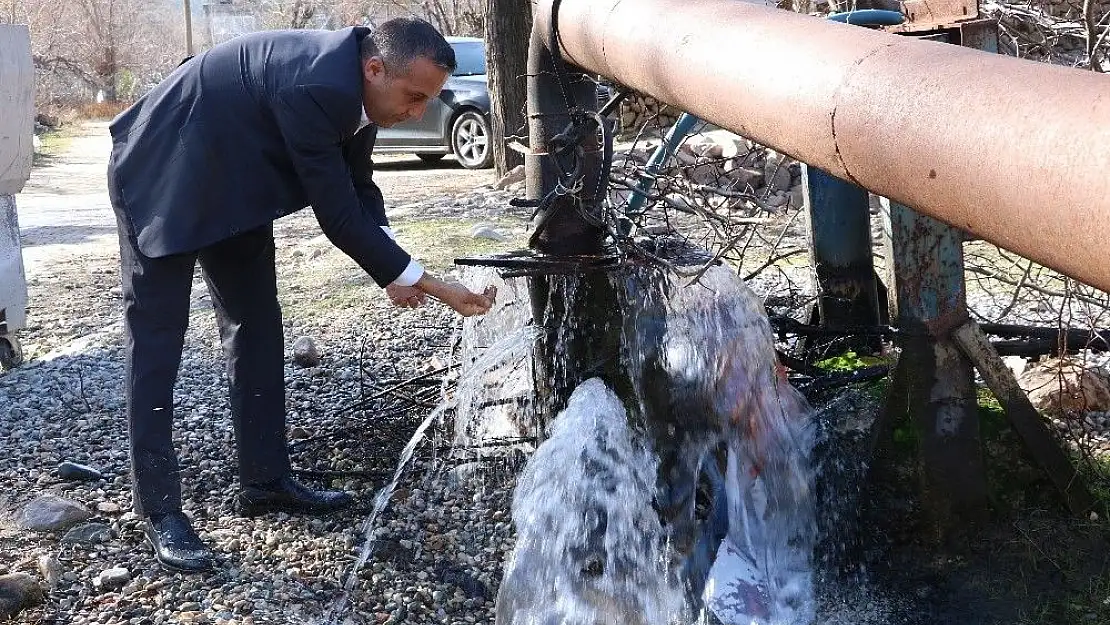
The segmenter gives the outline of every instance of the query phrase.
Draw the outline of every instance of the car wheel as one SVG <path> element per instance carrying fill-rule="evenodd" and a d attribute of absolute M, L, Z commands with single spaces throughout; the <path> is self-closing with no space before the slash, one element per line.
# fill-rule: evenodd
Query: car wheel
<path fill-rule="evenodd" d="M 417 154 L 419 159 L 426 163 L 432 163 L 440 161 L 444 158 L 445 154 Z"/>
<path fill-rule="evenodd" d="M 468 111 L 461 114 L 456 120 L 452 128 L 451 143 L 454 154 L 462 166 L 469 169 L 487 168 L 491 165 L 493 156 L 490 141 L 491 135 L 489 125 L 482 115 L 474 111 Z"/>

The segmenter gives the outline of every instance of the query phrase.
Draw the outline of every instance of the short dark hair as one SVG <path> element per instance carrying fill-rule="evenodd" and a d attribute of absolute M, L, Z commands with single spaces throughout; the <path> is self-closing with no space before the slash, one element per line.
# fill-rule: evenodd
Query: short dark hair
<path fill-rule="evenodd" d="M 376 56 L 381 57 L 388 70 L 401 71 L 418 57 L 423 57 L 450 73 L 455 71 L 457 65 L 454 50 L 442 35 L 429 22 L 416 18 L 405 17 L 388 20 L 377 27 L 362 41 L 360 52 L 363 60 Z"/>

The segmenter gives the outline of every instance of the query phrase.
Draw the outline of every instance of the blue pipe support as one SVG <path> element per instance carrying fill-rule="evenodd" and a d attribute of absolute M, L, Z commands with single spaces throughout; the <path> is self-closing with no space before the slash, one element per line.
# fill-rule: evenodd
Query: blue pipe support
<path fill-rule="evenodd" d="M 821 325 L 825 327 L 865 327 L 884 322 L 872 257 L 868 191 L 814 167 L 803 165 L 802 174 L 805 202 L 810 224 L 810 249 L 820 294 L 817 304 Z M 894 25 L 902 23 L 904 16 L 899 12 L 868 9 L 832 14 L 827 19 L 860 26 Z M 878 347 L 876 339 L 865 339 L 870 345 L 856 346 L 873 349 Z"/>
<path fill-rule="evenodd" d="M 667 132 L 662 143 L 653 153 L 646 164 L 645 173 L 641 178 L 638 188 L 634 190 L 629 202 L 627 211 L 631 214 L 636 214 L 641 210 L 654 183 L 654 177 L 658 172 L 661 166 L 672 157 L 680 144 L 694 127 L 702 121 L 698 118 L 685 112 L 679 116 L 676 122 Z"/>
<path fill-rule="evenodd" d="M 857 10 L 830 14 L 827 19 L 849 24 L 863 26 L 890 26 L 902 24 L 905 20 L 905 16 L 901 12 L 895 11 L 872 9 Z"/>
<path fill-rule="evenodd" d="M 877 282 L 873 266 L 868 193 L 865 189 L 835 177 L 817 168 L 803 165 L 802 172 L 803 189 L 810 226 L 810 251 L 820 293 L 817 304 L 821 325 L 825 327 L 863 327 L 876 325 L 882 321 Z M 875 340 L 864 338 L 858 348 L 878 348 Z"/>

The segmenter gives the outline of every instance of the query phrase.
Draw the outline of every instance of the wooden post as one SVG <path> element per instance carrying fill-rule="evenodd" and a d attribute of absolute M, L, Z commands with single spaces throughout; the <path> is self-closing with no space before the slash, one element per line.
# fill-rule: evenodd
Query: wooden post
<path fill-rule="evenodd" d="M 1019 435 L 1033 459 L 1044 471 L 1060 492 L 1070 510 L 1077 515 L 1086 514 L 1094 506 L 1094 500 L 1074 466 L 1059 445 L 1011 371 L 991 346 L 988 338 L 974 321 L 969 320 L 953 331 L 952 337 L 961 350 L 973 363 L 1002 406 L 1012 426 Z"/>

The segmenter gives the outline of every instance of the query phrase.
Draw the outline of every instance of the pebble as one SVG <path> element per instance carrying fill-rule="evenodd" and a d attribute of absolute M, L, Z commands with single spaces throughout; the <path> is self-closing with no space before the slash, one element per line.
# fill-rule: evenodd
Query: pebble
<path fill-rule="evenodd" d="M 88 466 L 67 461 L 62 463 L 58 466 L 57 473 L 61 479 L 71 481 L 95 481 L 103 479 L 102 473 L 94 468 Z"/>
<path fill-rule="evenodd" d="M 103 571 L 98 575 L 95 581 L 95 586 L 108 590 L 117 590 L 123 587 L 130 579 L 130 573 L 126 568 L 118 567 L 114 567 Z"/>
<path fill-rule="evenodd" d="M 321 361 L 321 356 L 316 342 L 312 337 L 306 336 L 301 336 L 293 343 L 293 360 L 299 366 L 304 368 L 315 367 L 319 365 Z"/>
<path fill-rule="evenodd" d="M 40 555 L 37 561 L 37 566 L 40 574 L 50 587 L 55 587 L 62 579 L 64 571 L 62 564 L 52 555 Z"/>
<path fill-rule="evenodd" d="M 105 542 L 111 538 L 111 527 L 102 523 L 88 523 L 76 526 L 66 532 L 62 539 L 62 543 L 68 543 L 86 545 L 93 545 Z"/>
<path fill-rule="evenodd" d="M 471 231 L 471 236 L 476 239 L 486 239 L 500 242 L 507 241 L 507 237 L 492 226 L 487 224 L 480 224 L 473 227 Z"/>

